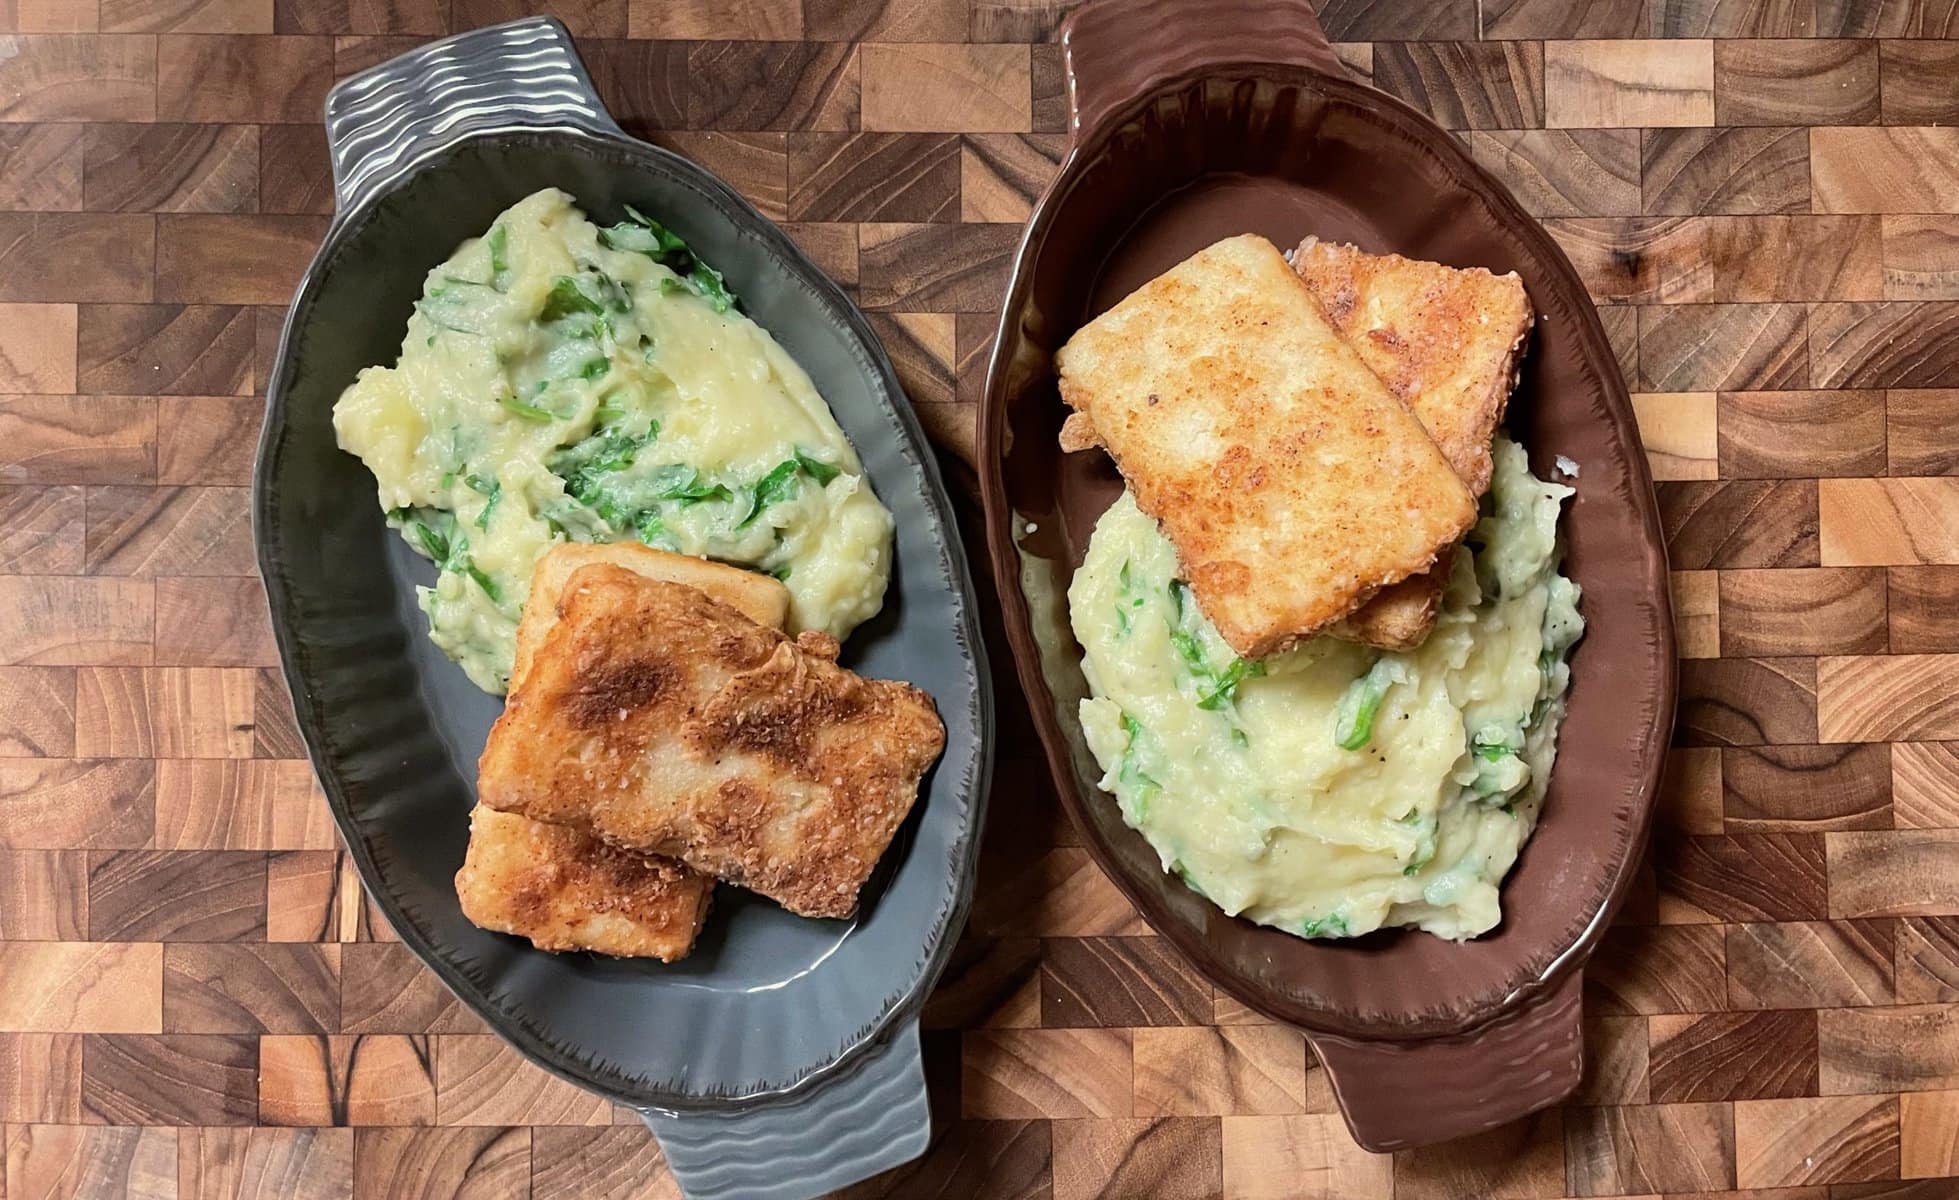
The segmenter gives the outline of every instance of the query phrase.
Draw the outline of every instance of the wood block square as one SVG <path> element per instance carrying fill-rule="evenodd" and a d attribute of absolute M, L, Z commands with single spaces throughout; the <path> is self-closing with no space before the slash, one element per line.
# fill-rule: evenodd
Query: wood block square
<path fill-rule="evenodd" d="M 1892 831 L 1846 832 L 1825 834 L 1830 880 L 1830 908 L 1832 917 L 1931 916 L 1959 915 L 1959 830 L 1900 830 Z"/>
<path fill-rule="evenodd" d="M 0 474 L 14 482 L 29 484 L 76 484 L 109 482 L 148 482 L 155 478 L 156 408 L 153 400 L 141 397 L 17 396 L 0 398 Z"/>
<path fill-rule="evenodd" d="M 1710 925 L 1679 925 L 1671 926 L 1622 926 L 1608 931 L 1587 968 L 1585 982 L 1588 1012 L 1603 1015 L 1712 1012 L 1726 1009 L 1725 945 L 1722 928 Z"/>
<path fill-rule="evenodd" d="M 173 1033 L 327 1034 L 336 1031 L 340 1025 L 341 947 L 291 944 L 174 944 L 165 946 L 163 997 L 165 1031 Z"/>
<path fill-rule="evenodd" d="M 1887 452 L 1886 399 L 1883 391 L 1738 391 L 1719 394 L 1720 476 L 1727 479 L 1872 475 L 1885 473 Z"/>
<path fill-rule="evenodd" d="M 1576 1196 L 1604 1196 L 1636 1193 L 1715 1192 L 1734 1187 L 1736 1130 L 1732 1107 L 1724 1102 L 1567 1109 L 1564 1120 L 1566 1187 Z"/>
<path fill-rule="evenodd" d="M 0 393 L 68 393 L 76 391 L 77 367 L 77 306 L 70 304 L 0 304 Z"/>
<path fill-rule="evenodd" d="M 1371 78 L 1373 85 L 1426 111 L 1436 122 L 1449 129 L 1535 129 L 1546 124 L 1546 63 L 1544 46 L 1534 41 L 1463 41 L 1459 42 L 1385 41 L 1374 47 Z"/>
<path fill-rule="evenodd" d="M 1803 213 L 1810 211 L 1809 146 L 1806 128 L 1664 128 L 1640 132 L 1641 212 L 1656 214 Z"/>
<path fill-rule="evenodd" d="M 254 331 L 251 310 L 219 306 L 88 304 L 79 309 L 78 358 L 79 388 L 96 393 L 206 395 L 250 394 L 253 384 Z"/>
<path fill-rule="evenodd" d="M 353 926 L 351 922 L 343 929 L 341 915 L 349 900 L 342 894 L 342 877 L 337 851 L 299 851 L 272 854 L 268 860 L 266 939 L 271 942 L 325 942 L 352 941 Z M 356 907 L 359 902 L 358 893 L 351 900 Z"/>
<path fill-rule="evenodd" d="M 1030 214 L 1032 205 L 1051 180 L 1067 145 L 1061 137 L 1048 133 L 1021 134 L 974 134 L 962 139 L 960 178 L 960 220 L 970 222 L 1024 222 Z"/>
<path fill-rule="evenodd" d="M 83 208 L 84 125 L 24 125 L 0 128 L 0 209 L 15 211 L 77 211 Z"/>
<path fill-rule="evenodd" d="M 1544 44 L 1545 124 L 1551 127 L 1707 126 L 1715 124 L 1713 42 L 1684 40 L 1667 42 L 1615 41 L 1555 41 Z"/>
<path fill-rule="evenodd" d="M 0 1122 L 16 1123 L 79 1124 L 82 1119 L 80 1097 L 81 1055 L 81 1035 L 66 1033 L 0 1033 Z"/>
<path fill-rule="evenodd" d="M 266 925 L 267 861 L 264 853 L 225 851 L 99 850 L 90 852 L 88 886 L 90 937 L 97 940 L 160 941 L 264 941 Z"/>
<path fill-rule="evenodd" d="M 1900 1097 L 1900 1173 L 1905 1178 L 1947 1177 L 1959 1174 L 1959 1091 L 1908 1093 Z"/>
<path fill-rule="evenodd" d="M 18 1125 L 5 1130 L 5 1175 L 13 1192 L 30 1196 L 125 1197 L 160 1200 L 176 1195 L 179 1131 L 171 1129 L 113 1128 L 72 1125 Z"/>
<path fill-rule="evenodd" d="M 259 168 L 257 131 L 246 125 L 192 125 L 170 123 L 147 125 L 98 125 L 87 127 L 84 185 L 85 206 L 92 211 L 240 213 L 257 209 Z"/>
<path fill-rule="evenodd" d="M 1734 1007 L 1744 1009 L 1796 1009 L 1890 1004 L 1894 994 L 1893 948 L 1896 941 L 1895 921 L 1860 921 L 1742 924 L 1729 928 L 1727 938 L 1728 999 Z"/>
<path fill-rule="evenodd" d="M 1890 746 L 1841 744 L 1837 745 L 1769 745 L 1722 749 L 1722 805 L 1729 832 L 1821 832 L 1836 829 L 1882 829 L 1892 827 Z"/>
<path fill-rule="evenodd" d="M 1040 1025 L 1049 1028 L 1078 1027 L 1185 1026 L 1210 1024 L 1213 1010 L 1213 988 L 1162 939 L 1154 937 L 1057 938 L 1046 943 L 1040 971 Z"/>
<path fill-rule="evenodd" d="M 605 1125 L 611 1122 L 610 1103 L 532 1065 L 496 1036 L 445 1033 L 433 1037 L 438 1120 L 443 1125 L 493 1125 L 508 1124 Z"/>
<path fill-rule="evenodd" d="M 1906 918 L 1898 922 L 1896 957 L 1896 998 L 1900 1003 L 1913 1004 L 1959 1001 L 1959 918 L 1930 916 Z"/>
<path fill-rule="evenodd" d="M 532 1129 L 532 1153 L 531 1194 L 533 1199 L 649 1195 L 678 1197 L 678 1188 L 668 1172 L 659 1144 L 643 1123 L 596 1128 L 551 1126 Z"/>
<path fill-rule="evenodd" d="M 1894 126 L 1935 126 L 1959 123 L 1959 95 L 1950 84 L 1959 69 L 1959 48 L 1950 41 L 1896 41 L 1879 42 L 1878 47 L 1882 80 L 1880 104 L 1882 124 Z"/>
<path fill-rule="evenodd" d="M 938 134 L 797 132 L 788 136 L 788 215 L 799 221 L 845 222 L 856 221 L 935 222 L 958 219 L 961 193 L 960 141 L 955 136 Z"/>
<path fill-rule="evenodd" d="M 83 940 L 87 935 L 87 852 L 79 850 L 0 850 L 0 938 L 23 941 Z"/>
<path fill-rule="evenodd" d="M 1714 42 L 1715 123 L 1724 126 L 1860 125 L 1878 120 L 1879 96 L 1878 45 L 1872 41 L 1775 39 L 1771 40 L 1724 39 Z"/>
<path fill-rule="evenodd" d="M 59 758 L 74 754 L 76 680 L 74 669 L 57 667 L 0 667 L 0 757 Z"/>
<path fill-rule="evenodd" d="M 1143 1116 L 1269 1115 L 1304 1112 L 1307 1047 L 1300 1032 L 1277 1024 L 1248 1026 L 1145 1028 L 1133 1030 L 1136 1114 Z"/>
<path fill-rule="evenodd" d="M 77 753 L 89 757 L 249 758 L 253 753 L 252 730 L 256 680 L 253 672 L 245 669 L 133 667 L 86 667 L 77 673 Z"/>
<path fill-rule="evenodd" d="M 1817 1085 L 1817 1021 L 1813 1011 L 1761 1011 L 1757 1012 L 1657 1016 L 1650 1018 L 1651 1098 L 1654 1103 L 1696 1102 L 1807 1096 L 1815 1093 Z"/>
<path fill-rule="evenodd" d="M 81 849 L 99 847 L 141 847 L 151 842 L 154 825 L 154 772 L 152 763 L 140 760 L 0 759 L 0 846 L 27 849 Z"/>
<path fill-rule="evenodd" d="M 1822 1095 L 1869 1094 L 1883 1092 L 1941 1090 L 1959 1087 L 1959 1016 L 1949 1004 L 1905 1007 L 1828 1009 L 1818 1012 L 1820 1087 Z"/>
<path fill-rule="evenodd" d="M 87 563 L 91 574 L 115 576 L 250 576 L 256 571 L 250 534 L 248 488 L 115 486 L 91 487 L 87 493 Z"/>
<path fill-rule="evenodd" d="M 73 486 L 0 485 L 0 571 L 29 575 L 49 574 L 73 575 L 85 569 L 85 518 L 82 488 Z"/>
<path fill-rule="evenodd" d="M 1570 1103 L 1591 1106 L 1648 1103 L 1650 1094 L 1648 1020 L 1634 1016 L 1588 1016 L 1584 1023 L 1584 1078 Z M 1554 1137 L 1549 1140 L 1558 1148 L 1557 1158 L 1558 1170 L 1562 1171 L 1562 1139 Z"/>
<path fill-rule="evenodd" d="M 301 273 L 310 263 L 327 226 L 323 217 L 277 214 L 249 215 L 174 214 L 157 218 L 156 299 L 166 302 L 193 304 L 248 305 L 282 305 L 292 298 Z"/>
<path fill-rule="evenodd" d="M 1882 298 L 1901 300 L 1959 299 L 1959 216 L 1944 214 L 1887 214 L 1881 217 Z"/>
<path fill-rule="evenodd" d="M 492 1197 L 523 1196 L 529 1191 L 532 1166 L 530 1129 L 481 1128 L 364 1128 L 355 1131 L 354 1200 L 448 1200 L 453 1197 Z"/>
<path fill-rule="evenodd" d="M 0 122 L 149 121 L 155 119 L 158 60 L 155 39 L 105 36 L 88 33 L 37 33 L 12 38 L 13 55 L 0 64 Z"/>
<path fill-rule="evenodd" d="M 704 40 L 798 40 L 804 36 L 804 11 L 798 0 L 733 0 L 732 4 L 713 0 L 630 0 L 627 9 L 627 35 L 633 39 Z"/>
<path fill-rule="evenodd" d="M 1132 1114 L 1133 1057 L 1130 1033 L 1126 1030 L 1086 1029 L 1006 1029 L 964 1033 L 961 1041 L 961 1115 L 969 1119 L 1051 1119 L 1067 1117 L 1126 1117 Z"/>
<path fill-rule="evenodd" d="M 1819 659 L 1818 731 L 1825 742 L 1959 739 L 1959 696 L 1952 689 L 1959 684 L 1959 655 L 1889 655 Z"/>
<path fill-rule="evenodd" d="M 1735 570 L 1719 572 L 1722 653 L 1732 656 L 1882 653 L 1887 646 L 1886 588 L 1885 573 L 1875 569 L 1826 567 L 1809 569 Z"/>
<path fill-rule="evenodd" d="M 1959 743 L 1905 743 L 1891 747 L 1892 785 L 1896 822 L 1898 828 L 1959 828 Z"/>
<path fill-rule="evenodd" d="M 1386 1200 L 1397 1192 L 1393 1157 L 1361 1150 L 1337 1115 L 1293 1114 L 1264 1116 L 1227 1116 L 1221 1119 L 1224 1195 L 1240 1200 Z"/>
<path fill-rule="evenodd" d="M 0 974 L 21 984 L 0 993 L 0 1029 L 29 1034 L 154 1034 L 163 1027 L 163 947 L 152 944 L 105 944 L 101 942 L 0 942 Z"/>
<path fill-rule="evenodd" d="M 354 1133 L 345 1129 L 208 1128 L 178 1130 L 179 1198 L 211 1196 L 250 1200 L 346 1200 L 351 1194 L 354 1166 Z"/>
<path fill-rule="evenodd" d="M 252 1125 L 258 1120 L 257 1085 L 259 1058 L 257 1039 L 249 1036 L 89 1034 L 83 1040 L 82 1100 L 85 1120 L 109 1124 L 154 1125 Z"/>
<path fill-rule="evenodd" d="M 76 213 L 0 213 L 0 301 L 142 303 L 152 299 L 156 259 L 154 217 L 144 214 Z M 83 272 L 73 269 L 76 262 L 87 262 L 91 268 Z"/>
<path fill-rule="evenodd" d="M 429 1038 L 392 1035 L 337 1036 L 266 1036 L 259 1040 L 262 1062 L 258 1095 L 260 1121 L 276 1125 L 430 1125 L 436 1121 L 437 1095 Z"/>
<path fill-rule="evenodd" d="M 163 35 L 156 40 L 156 117 L 162 121 L 315 124 L 323 110 L 325 94 L 333 79 L 332 39 L 314 36 Z"/>
<path fill-rule="evenodd" d="M 1737 1183 L 1747 1187 L 1775 1187 L 1827 1182 L 1848 1182 L 1897 1178 L 1900 1164 L 1899 1099 L 1895 1096 L 1847 1096 L 1822 1098 L 1742 1101 L 1734 1107 Z"/>
<path fill-rule="evenodd" d="M 1838 128 L 1820 127 L 1810 131 L 1812 205 L 1816 212 L 1930 213 L 1959 211 L 1959 129 L 1947 127 L 1896 127 Z"/>
<path fill-rule="evenodd" d="M 780 130 L 801 129 L 846 130 L 859 128 L 860 92 L 859 50 L 839 43 L 743 42 L 699 42 L 691 44 L 686 63 L 686 122 L 689 127 L 746 130 Z"/>
<path fill-rule="evenodd" d="M 1649 466 L 1655 480 L 1715 480 L 1717 473 L 1716 397 L 1712 392 L 1635 394 L 1631 398 Z"/>
<path fill-rule="evenodd" d="M 1734 921 L 1820 919 L 1828 914 L 1825 847 L 1820 833 L 1737 833 L 1719 837 L 1662 836 L 1655 843 L 1660 921 L 1666 925 Z"/>
<path fill-rule="evenodd" d="M 1673 391 L 1771 389 L 1805 386 L 1805 306 L 1786 304 L 1641 306 L 1638 310 L 1639 367 L 1633 383 L 1642 391 Z"/>
<path fill-rule="evenodd" d="M 1804 658 L 1684 660 L 1681 666 L 1680 704 L 1675 734 L 1677 743 L 1688 746 L 1742 746 L 1815 742 L 1817 731 L 1818 693 L 1816 660 Z"/>
<path fill-rule="evenodd" d="M 427 968 L 399 943 L 350 943 L 341 947 L 340 1029 L 349 1034 L 373 1034 L 486 1033 L 488 1028 Z"/>
<path fill-rule="evenodd" d="M 1526 129 L 1522 130 L 1478 130 L 1468 136 L 1474 160 L 1497 176 L 1533 215 L 1541 217 L 1582 217 L 1629 216 L 1642 212 L 1640 132 L 1631 129 L 1571 130 Z"/>
<path fill-rule="evenodd" d="M 1065 1120 L 1053 1122 L 1052 1161 L 1055 1200 L 1086 1200 L 1115 1195 L 1148 1195 L 1169 1200 L 1195 1200 L 1218 1195 L 1222 1176 L 1222 1132 L 1217 1119 L 1161 1117 L 1147 1120 Z"/>
<path fill-rule="evenodd" d="M 1811 387 L 1948 388 L 1959 385 L 1959 301 L 1813 303 L 1810 310 L 1809 375 Z"/>
<path fill-rule="evenodd" d="M 863 128 L 869 130 L 941 132 L 1020 132 L 1032 130 L 1031 59 L 1027 47 L 1003 44 L 866 44 L 861 50 L 863 77 Z"/>

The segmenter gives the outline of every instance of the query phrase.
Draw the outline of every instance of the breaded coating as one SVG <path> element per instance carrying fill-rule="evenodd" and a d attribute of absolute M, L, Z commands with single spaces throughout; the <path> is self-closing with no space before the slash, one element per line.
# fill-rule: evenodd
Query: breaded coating
<path fill-rule="evenodd" d="M 557 605 L 558 623 L 537 648 L 526 676 L 516 682 L 479 762 L 479 800 L 489 806 L 535 819 L 580 826 L 624 849 L 675 856 L 694 868 L 769 896 L 801 915 L 841 917 L 855 910 L 859 890 L 915 800 L 921 779 L 944 746 L 945 732 L 928 695 L 906 683 L 863 679 L 835 664 L 835 639 L 808 631 L 794 641 L 690 587 L 652 579 L 600 562 L 573 572 Z"/>
<path fill-rule="evenodd" d="M 786 587 L 774 577 L 708 560 L 661 550 L 633 540 L 599 544 L 563 543 L 549 550 L 534 566 L 531 593 L 518 627 L 510 689 L 515 691 L 545 635 L 557 624 L 557 602 L 569 577 L 582 566 L 598 562 L 611 563 L 648 577 L 694 587 L 720 602 L 732 606 L 756 622 L 779 630 L 786 622 L 790 596 Z"/>
<path fill-rule="evenodd" d="M 653 957 L 672 962 L 688 954 L 711 900 L 714 880 L 669 858 L 618 849 L 579 829 L 497 812 L 479 804 L 472 815 L 470 844 L 455 883 L 465 916 L 480 927 L 529 938 L 539 948 L 555 951 L 586 950 L 622 957 Z M 528 674 L 538 648 L 557 623 L 557 606 L 565 583 L 577 568 L 596 562 L 610 563 L 643 575 L 689 585 L 765 624 L 779 628 L 786 618 L 789 595 L 781 583 L 770 577 L 629 542 L 596 545 L 568 544 L 553 548 L 534 567 L 530 597 L 519 625 L 511 684 L 514 691 Z"/>
<path fill-rule="evenodd" d="M 1093 434 L 1114 458 L 1140 508 L 1160 522 L 1202 611 L 1239 655 L 1260 659 L 1325 628 L 1384 587 L 1428 568 L 1476 519 L 1475 499 L 1420 424 L 1341 337 L 1272 243 L 1246 234 L 1215 243 L 1135 291 L 1075 334 L 1055 356 L 1062 399 L 1092 422 Z"/>
<path fill-rule="evenodd" d="M 528 938 L 538 948 L 553 952 L 586 950 L 619 957 L 651 957 L 670 962 L 687 956 L 709 908 L 715 881 L 672 859 L 620 850 L 583 831 L 497 811 L 479 804 L 473 811 L 466 861 L 455 879 L 464 916 L 481 928 Z"/>
<path fill-rule="evenodd" d="M 1497 276 L 1482 268 L 1463 269 L 1391 255 L 1375 255 L 1308 236 L 1291 255 L 1294 269 L 1365 363 L 1412 410 L 1471 491 L 1479 497 L 1488 487 L 1492 468 L 1490 442 L 1514 387 L 1517 363 L 1533 322 L 1529 299 L 1516 273 Z M 1442 567 L 1388 589 L 1330 630 L 1336 636 L 1388 649 L 1407 649 L 1422 643 L 1433 625 L 1447 576 L 1445 555 Z"/>

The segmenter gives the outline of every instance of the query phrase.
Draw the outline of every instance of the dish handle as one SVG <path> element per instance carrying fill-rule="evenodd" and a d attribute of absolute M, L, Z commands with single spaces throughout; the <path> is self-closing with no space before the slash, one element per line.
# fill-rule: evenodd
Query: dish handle
<path fill-rule="evenodd" d="M 336 220 L 343 220 L 408 164 L 481 129 L 519 125 L 579 129 L 604 136 L 622 133 L 604 107 L 564 25 L 552 18 L 531 18 L 477 29 L 425 45 L 341 81 L 327 94 L 325 122 L 335 188 Z"/>
<path fill-rule="evenodd" d="M 1556 989 L 1465 1039 L 1414 1042 L 1358 1041 L 1326 1035 L 1309 1035 L 1356 1142 L 1367 1151 L 1386 1152 L 1454 1139 L 1500 1126 L 1562 1100 L 1575 1090 L 1582 1076 L 1583 1048 L 1581 1025 L 1582 971 L 1572 970 Z"/>
<path fill-rule="evenodd" d="M 1338 77 L 1346 76 L 1308 0 L 1215 0 L 1202 4 L 1184 0 L 1092 0 L 1067 16 L 1061 27 L 1070 111 L 1070 135 L 1079 140 L 1082 130 L 1094 128 L 1109 113 L 1163 79 L 1193 68 L 1238 61 L 1295 64 Z"/>
<path fill-rule="evenodd" d="M 658 1139 L 670 1169 L 688 1200 L 809 1200 L 910 1161 L 926 1151 L 932 1125 L 915 1016 L 844 1073 L 791 1100 L 739 1112 L 641 1113 Z"/>

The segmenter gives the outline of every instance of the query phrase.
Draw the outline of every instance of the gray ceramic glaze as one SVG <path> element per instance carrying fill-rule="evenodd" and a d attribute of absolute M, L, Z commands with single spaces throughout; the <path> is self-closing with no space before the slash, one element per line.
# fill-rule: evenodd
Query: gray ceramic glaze
<path fill-rule="evenodd" d="M 930 1133 L 916 1016 L 965 918 L 990 765 L 992 705 L 968 572 L 939 473 L 885 355 L 854 306 L 779 231 L 720 181 L 679 157 L 624 136 L 602 108 L 562 26 L 533 19 L 473 32 L 416 50 L 336 86 L 326 104 L 338 213 L 290 311 L 273 376 L 255 486 L 255 532 L 280 650 L 310 755 L 363 880 L 406 944 L 499 1033 L 541 1067 L 644 1111 L 689 1196 L 792 1198 L 823 1192 L 917 1156 Z M 630 203 L 668 223 L 725 274 L 747 310 L 811 372 L 897 521 L 896 570 L 883 612 L 850 639 L 844 662 L 867 675 L 908 679 L 933 694 L 947 727 L 947 749 L 850 921 L 804 920 L 737 889 L 722 887 L 695 953 L 676 965 L 537 952 L 525 942 L 476 929 L 460 913 L 452 883 L 463 856 L 478 753 L 500 706 L 430 645 L 411 590 L 433 571 L 384 527 L 372 476 L 334 443 L 330 407 L 361 366 L 393 361 L 426 272 L 513 202 L 543 186 L 561 186 L 602 223 Z"/>

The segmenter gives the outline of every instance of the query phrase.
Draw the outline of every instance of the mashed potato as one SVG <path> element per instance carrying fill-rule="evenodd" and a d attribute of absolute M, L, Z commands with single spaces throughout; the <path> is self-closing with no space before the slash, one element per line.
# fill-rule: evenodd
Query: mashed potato
<path fill-rule="evenodd" d="M 822 629 L 841 639 L 880 608 L 889 573 L 893 521 L 865 480 L 859 461 L 808 376 L 771 336 L 740 312 L 717 274 L 671 233 L 636 212 L 610 229 L 593 226 L 560 190 L 546 189 L 519 202 L 429 274 L 395 366 L 366 368 L 335 405 L 334 422 L 340 445 L 373 470 L 389 521 L 413 547 L 441 567 L 437 583 L 419 595 L 434 641 L 485 690 L 500 693 L 507 687 L 516 630 L 535 561 L 556 542 L 633 540 L 775 574 L 791 591 L 790 629 Z"/>
<path fill-rule="evenodd" d="M 1477 936 L 1500 921 L 1498 888 L 1534 825 L 1554 759 L 1568 680 L 1567 651 L 1583 632 L 1576 585 L 1558 572 L 1557 519 L 1570 489 L 1535 479 L 1520 446 L 1499 436 L 1494 483 L 1480 520 L 1456 555 L 1438 627 L 1418 649 L 1390 654 L 1324 637 L 1258 663 L 1235 658 L 1178 580 L 1175 551 L 1126 493 L 1101 518 L 1068 596 L 1092 698 L 1081 702 L 1082 727 L 1126 822 L 1143 833 L 1169 870 L 1225 911 L 1305 937 L 1353 937 L 1384 926 L 1412 925 L 1451 940 Z"/>

